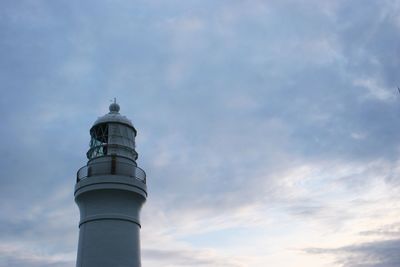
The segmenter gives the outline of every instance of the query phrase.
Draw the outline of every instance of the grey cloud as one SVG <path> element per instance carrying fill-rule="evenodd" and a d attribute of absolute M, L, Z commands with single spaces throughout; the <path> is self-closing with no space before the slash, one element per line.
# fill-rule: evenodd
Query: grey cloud
<path fill-rule="evenodd" d="M 391 224 L 389 225 L 385 225 L 377 229 L 373 230 L 365 231 L 359 233 L 362 235 L 371 235 L 384 237 L 391 238 L 400 236 L 400 222 L 398 223 Z"/>
<path fill-rule="evenodd" d="M 392 240 L 388 240 L 366 243 L 344 247 L 336 249 L 325 249 L 311 248 L 306 250 L 306 252 L 314 254 L 331 254 L 335 255 L 337 259 L 337 263 L 344 267 L 394 267 L 399 266 L 400 262 L 400 256 L 398 252 L 400 248 L 400 239 L 396 239 Z"/>
<path fill-rule="evenodd" d="M 344 267 L 392 267 L 399 266 L 400 262 L 400 256 L 398 252 L 400 249 L 400 239 L 398 238 L 400 233 L 399 228 L 400 223 L 393 223 L 395 224 L 385 225 L 377 229 L 359 233 L 362 235 L 371 235 L 379 237 L 376 241 L 361 243 L 333 249 L 315 248 L 309 248 L 305 250 L 307 253 L 316 254 L 330 254 L 335 256 L 337 263 L 340 263 Z"/>
<path fill-rule="evenodd" d="M 33 267 L 71 267 L 76 263 L 72 260 L 62 259 L 63 255 L 58 259 L 52 255 L 42 255 L 39 253 L 35 254 L 33 253 L 31 254 L 26 252 L 16 251 L 11 251 L 13 252 L 8 251 L 0 250 L 0 265 L 4 266 L 21 267 L 27 267 L 25 266 Z"/>
<path fill-rule="evenodd" d="M 29 266 L 30 267 L 70 267 L 74 265 L 75 263 L 74 261 L 64 262 L 49 262 L 45 260 L 42 260 L 44 261 L 39 260 L 21 259 L 13 257 L 4 257 L 3 255 L 3 257 L 0 261 L 1 264 L 4 264 L 4 266 L 23 267 Z"/>

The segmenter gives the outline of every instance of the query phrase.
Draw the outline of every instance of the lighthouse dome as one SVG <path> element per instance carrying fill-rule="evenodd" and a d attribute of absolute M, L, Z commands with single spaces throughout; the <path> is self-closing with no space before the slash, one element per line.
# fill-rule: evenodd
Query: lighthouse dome
<path fill-rule="evenodd" d="M 136 134 L 136 130 L 134 127 L 132 123 L 127 117 L 123 116 L 119 113 L 120 107 L 117 103 L 112 103 L 109 107 L 109 113 L 108 113 L 103 116 L 98 118 L 94 123 L 92 127 L 93 127 L 99 124 L 108 123 L 119 123 L 127 125 L 133 128 Z"/>

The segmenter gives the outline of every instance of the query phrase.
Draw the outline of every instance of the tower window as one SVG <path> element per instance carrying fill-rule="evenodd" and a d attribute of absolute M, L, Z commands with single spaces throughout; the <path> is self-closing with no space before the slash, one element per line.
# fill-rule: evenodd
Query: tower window
<path fill-rule="evenodd" d="M 87 154 L 87 156 L 89 159 L 105 155 L 107 155 L 108 132 L 108 126 L 105 122 L 104 124 L 99 124 L 92 128 L 90 132 L 91 136 L 90 144 L 90 148 Z"/>
<path fill-rule="evenodd" d="M 126 157 L 131 158 L 135 160 L 137 158 L 137 154 L 135 150 L 135 136 L 134 129 L 123 124 L 111 122 L 96 124 L 90 131 L 91 139 L 89 144 L 90 148 L 87 154 L 88 159 L 92 159 L 98 157 L 109 155 L 117 155 Z"/>

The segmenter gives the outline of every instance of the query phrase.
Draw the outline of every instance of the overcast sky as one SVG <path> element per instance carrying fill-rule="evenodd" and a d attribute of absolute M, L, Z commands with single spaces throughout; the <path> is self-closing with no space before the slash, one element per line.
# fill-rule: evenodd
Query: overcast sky
<path fill-rule="evenodd" d="M 399 267 L 400 262 L 400 97 L 396 88 L 400 83 L 400 0 L 348 1 L 295 0 L 275 1 L 215 0 L 79 1 L 1 0 L 0 5 L 0 110 L 2 121 L 0 125 L 0 267 L 75 267 L 79 214 L 73 196 L 77 170 L 86 163 L 90 127 L 97 117 L 107 113 L 111 98 L 116 97 L 122 113 L 132 120 L 138 132 L 137 140 L 138 164 L 147 171 L 149 197 L 142 211 L 142 264 L 146 267 L 270 267 Z"/>

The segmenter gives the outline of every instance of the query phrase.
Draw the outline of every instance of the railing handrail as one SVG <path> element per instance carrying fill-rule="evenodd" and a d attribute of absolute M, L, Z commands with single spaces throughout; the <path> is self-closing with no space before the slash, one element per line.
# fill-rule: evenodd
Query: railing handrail
<path fill-rule="evenodd" d="M 118 161 L 114 163 L 116 165 L 112 165 L 112 161 L 107 161 L 105 162 L 101 162 L 91 163 L 80 168 L 77 172 L 77 183 L 81 180 L 92 176 L 103 175 L 122 175 L 134 178 L 146 184 L 146 174 L 144 170 L 131 163 L 121 162 Z M 99 170 L 94 169 L 94 173 L 91 173 L 91 167 L 95 167 L 97 166 L 101 166 L 110 167 L 105 170 Z M 129 170 L 119 168 L 124 165 L 132 168 Z"/>
<path fill-rule="evenodd" d="M 101 147 L 106 147 L 106 148 L 110 147 L 114 147 L 121 148 L 128 150 L 134 150 L 136 149 L 125 145 L 114 143 L 106 143 L 104 144 L 100 144 L 95 146 L 91 146 L 87 152 L 93 151 L 93 150 L 98 148 Z"/>

